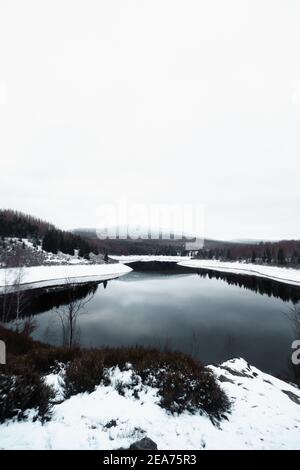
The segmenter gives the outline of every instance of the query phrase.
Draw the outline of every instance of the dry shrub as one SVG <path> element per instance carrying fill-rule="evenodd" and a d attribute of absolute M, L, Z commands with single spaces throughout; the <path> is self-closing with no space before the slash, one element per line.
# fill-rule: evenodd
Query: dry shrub
<path fill-rule="evenodd" d="M 105 372 L 108 368 L 117 366 L 123 371 L 130 363 L 136 374 L 142 378 L 142 384 L 158 388 L 158 392 L 161 397 L 161 406 L 173 413 L 181 413 L 185 411 L 193 412 L 205 412 L 212 417 L 219 418 L 230 409 L 230 401 L 215 379 L 213 373 L 199 362 L 191 357 L 179 352 L 163 352 L 153 349 L 138 348 L 107 348 L 84 351 L 67 366 L 65 374 L 65 393 L 66 397 L 79 393 L 94 391 L 95 387 L 101 383 L 109 384 Z M 119 384 L 118 392 L 123 394 L 128 385 Z M 137 382 L 133 381 L 131 388 L 135 386 Z"/>
<path fill-rule="evenodd" d="M 28 410 L 36 409 L 36 416 L 44 420 L 49 419 L 51 412 L 51 401 L 54 397 L 54 393 L 51 387 L 46 384 L 41 376 L 30 368 L 23 368 L 22 373 L 14 375 L 5 373 L 0 373 L 0 422 L 16 417 L 19 420 L 25 417 Z M 20 368 L 17 372 L 21 372 Z"/>
<path fill-rule="evenodd" d="M 98 350 L 92 350 L 84 352 L 86 354 L 80 355 L 67 365 L 64 377 L 64 393 L 66 398 L 76 394 L 86 392 L 90 393 L 94 391 L 95 387 L 100 384 L 104 376 L 104 371 L 103 358 L 100 352 Z"/>

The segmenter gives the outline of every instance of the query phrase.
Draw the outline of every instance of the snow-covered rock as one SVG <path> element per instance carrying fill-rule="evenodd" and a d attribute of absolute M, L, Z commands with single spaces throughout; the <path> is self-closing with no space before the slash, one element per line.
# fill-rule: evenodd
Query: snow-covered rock
<path fill-rule="evenodd" d="M 155 442 L 160 449 L 300 449 L 300 390 L 295 386 L 282 381 L 262 372 L 239 358 L 228 361 L 218 366 L 210 366 L 221 386 L 232 401 L 232 411 L 216 426 L 206 415 L 185 413 L 178 415 L 172 415 L 160 407 L 156 388 L 145 387 L 140 391 L 138 399 L 129 389 L 123 397 L 117 390 L 115 385 L 123 381 L 128 385 L 131 379 L 131 370 L 121 372 L 117 367 L 110 370 L 111 386 L 100 385 L 91 393 L 78 394 L 59 404 L 55 405 L 51 421 L 42 424 L 29 418 L 25 421 L 7 421 L 0 426 L 0 448 L 5 449 L 110 449 L 127 448 L 133 443 L 147 436 Z M 47 381 L 56 387 L 59 397 L 61 397 L 60 381 L 52 374 L 47 377 Z"/>

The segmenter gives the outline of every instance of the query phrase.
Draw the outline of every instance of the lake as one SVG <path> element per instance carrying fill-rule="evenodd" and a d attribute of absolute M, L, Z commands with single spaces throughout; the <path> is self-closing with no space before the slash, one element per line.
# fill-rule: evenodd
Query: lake
<path fill-rule="evenodd" d="M 143 345 L 180 350 L 197 356 L 205 364 L 217 363 L 232 357 L 240 356 L 264 371 L 276 374 L 287 373 L 289 359 L 291 355 L 291 341 L 295 339 L 289 316 L 290 310 L 300 297 L 299 290 L 286 285 L 247 276 L 181 270 L 176 268 L 156 269 L 143 268 L 139 263 L 128 275 L 98 285 L 80 286 L 75 289 L 77 298 L 86 303 L 76 322 L 76 341 L 83 347 Z M 70 300 L 67 291 L 51 291 L 31 293 L 31 310 L 36 311 L 35 318 L 36 328 L 32 335 L 36 339 L 57 345 L 62 343 L 62 329 L 61 316 Z"/>

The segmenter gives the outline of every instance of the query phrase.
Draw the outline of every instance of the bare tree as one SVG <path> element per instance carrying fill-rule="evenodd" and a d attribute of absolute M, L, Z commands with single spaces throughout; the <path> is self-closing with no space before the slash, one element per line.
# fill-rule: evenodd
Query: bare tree
<path fill-rule="evenodd" d="M 8 273 L 7 269 L 4 269 L 4 285 L 2 286 L 1 299 L 1 314 L 0 319 L 2 322 L 6 322 L 9 316 L 10 311 L 9 310 L 10 305 L 9 298 L 10 286 L 8 277 Z"/>
<path fill-rule="evenodd" d="M 56 311 L 60 320 L 62 329 L 62 339 L 63 345 L 67 346 L 71 348 L 76 344 L 76 338 L 78 333 L 77 328 L 77 321 L 78 317 L 84 310 L 87 304 L 90 302 L 94 295 L 94 292 L 90 293 L 87 298 L 79 298 L 76 294 L 76 289 L 78 286 L 66 278 L 65 283 L 68 288 L 67 290 L 68 294 L 68 303 L 57 308 Z"/>
<path fill-rule="evenodd" d="M 15 299 L 15 314 L 16 324 L 17 330 L 19 327 L 19 321 L 22 314 L 26 306 L 27 301 L 26 298 L 26 293 L 24 289 L 23 290 L 22 282 L 24 278 L 24 270 L 21 266 L 20 268 L 17 268 L 17 269 L 14 281 L 12 288 L 13 288 L 13 292 Z"/>
<path fill-rule="evenodd" d="M 19 325 L 19 321 L 27 305 L 28 299 L 26 292 L 23 287 L 24 272 L 24 268 L 20 267 L 13 269 L 4 269 L 4 286 L 2 286 L 1 298 L 1 318 L 0 318 L 2 322 L 7 322 L 12 320 L 16 320 L 16 328 L 18 329 Z"/>

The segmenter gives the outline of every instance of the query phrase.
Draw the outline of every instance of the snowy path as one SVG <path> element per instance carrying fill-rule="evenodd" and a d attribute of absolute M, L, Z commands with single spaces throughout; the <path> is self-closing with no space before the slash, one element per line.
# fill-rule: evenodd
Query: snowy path
<path fill-rule="evenodd" d="M 197 260 L 181 261 L 177 264 L 181 266 L 193 268 L 204 269 L 225 272 L 248 275 L 271 279 L 282 283 L 299 286 L 300 288 L 300 269 L 285 268 L 273 266 L 258 265 L 249 263 L 231 262 L 224 262 L 216 260 L 202 260 Z"/>
<path fill-rule="evenodd" d="M 93 281 L 99 281 L 112 279 L 123 275 L 133 270 L 129 267 L 119 263 L 114 264 L 76 265 L 42 266 L 19 268 L 0 269 L 0 293 L 5 290 L 10 292 L 14 291 L 16 282 L 24 289 L 31 289 L 43 287 L 47 287 L 73 283 L 83 283 Z"/>

